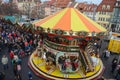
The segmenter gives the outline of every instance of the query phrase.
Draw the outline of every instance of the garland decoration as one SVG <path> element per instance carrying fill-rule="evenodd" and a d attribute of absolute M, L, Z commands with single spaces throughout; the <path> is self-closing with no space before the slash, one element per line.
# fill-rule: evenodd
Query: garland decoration
<path fill-rule="evenodd" d="M 55 32 L 55 34 L 62 35 L 63 35 L 64 31 L 59 29 L 56 29 Z"/>
<path fill-rule="evenodd" d="M 51 30 L 49 29 L 51 28 L 47 28 L 47 31 L 49 34 Z"/>
<path fill-rule="evenodd" d="M 73 31 L 71 29 L 69 32 L 69 35 L 73 36 L 71 35 L 73 35 Z"/>
<path fill-rule="evenodd" d="M 88 34 L 88 32 L 84 31 L 80 31 L 76 33 L 78 36 L 87 36 Z"/>
<path fill-rule="evenodd" d="M 38 28 L 37 26 L 37 31 L 38 29 L 41 33 L 43 30 L 43 28 L 39 26 Z"/>
<path fill-rule="evenodd" d="M 100 32 L 95 35 L 99 37 L 101 36 L 104 36 L 106 34 L 104 32 Z"/>

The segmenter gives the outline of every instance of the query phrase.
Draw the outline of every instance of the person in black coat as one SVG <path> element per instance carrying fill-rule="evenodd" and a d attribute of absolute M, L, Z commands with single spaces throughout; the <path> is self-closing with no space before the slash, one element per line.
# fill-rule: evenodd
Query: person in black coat
<path fill-rule="evenodd" d="M 112 69 L 111 71 L 113 74 L 116 68 L 118 63 L 118 59 L 115 57 L 112 61 Z"/>

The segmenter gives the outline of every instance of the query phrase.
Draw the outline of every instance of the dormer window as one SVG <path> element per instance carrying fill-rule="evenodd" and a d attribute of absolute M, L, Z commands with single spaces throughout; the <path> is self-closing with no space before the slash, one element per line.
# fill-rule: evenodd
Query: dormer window
<path fill-rule="evenodd" d="M 110 5 L 107 5 L 107 9 L 110 10 Z"/>
<path fill-rule="evenodd" d="M 89 7 L 89 11 L 91 8 L 92 7 Z"/>
<path fill-rule="evenodd" d="M 84 10 L 86 10 L 86 7 L 84 7 Z"/>
<path fill-rule="evenodd" d="M 116 6 L 118 6 L 118 3 L 116 3 Z"/>
<path fill-rule="evenodd" d="M 91 7 L 88 7 L 87 10 L 90 10 Z"/>
<path fill-rule="evenodd" d="M 106 5 L 102 5 L 102 10 L 105 10 L 106 9 Z"/>

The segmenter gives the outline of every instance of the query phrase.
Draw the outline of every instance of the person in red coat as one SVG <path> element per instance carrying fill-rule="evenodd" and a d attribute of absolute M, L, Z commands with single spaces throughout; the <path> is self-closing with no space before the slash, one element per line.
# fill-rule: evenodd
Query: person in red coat
<path fill-rule="evenodd" d="M 10 55 L 9 53 L 11 60 L 14 58 L 14 52 L 12 51 L 10 51 Z"/>

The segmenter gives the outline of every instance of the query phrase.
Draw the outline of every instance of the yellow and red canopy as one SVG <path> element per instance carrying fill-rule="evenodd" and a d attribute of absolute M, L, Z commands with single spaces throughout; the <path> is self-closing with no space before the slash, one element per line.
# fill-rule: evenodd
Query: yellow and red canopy
<path fill-rule="evenodd" d="M 40 26 L 44 28 L 56 29 L 60 29 L 66 31 L 71 31 L 69 30 L 75 31 L 79 31 L 94 32 L 92 31 L 97 32 L 104 32 L 107 30 L 101 26 L 87 17 L 81 13 L 76 9 L 72 8 L 67 8 L 65 9 L 64 9 L 56 13 L 41 20 L 39 20 L 33 23 L 35 26 Z"/>

